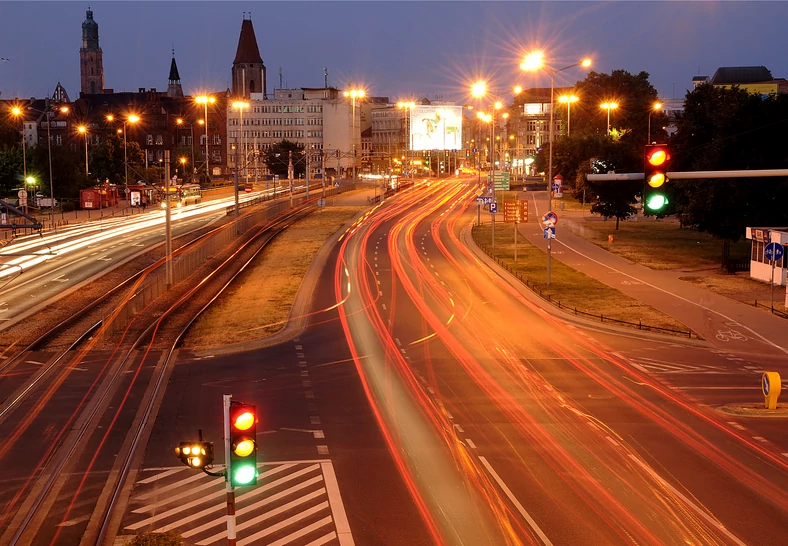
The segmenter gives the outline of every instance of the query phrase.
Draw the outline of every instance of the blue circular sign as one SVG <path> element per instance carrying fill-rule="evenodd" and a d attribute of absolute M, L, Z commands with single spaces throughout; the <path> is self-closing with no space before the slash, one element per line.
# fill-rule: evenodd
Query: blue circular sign
<path fill-rule="evenodd" d="M 762 382 L 762 388 L 764 396 L 768 396 L 770 391 L 770 383 L 769 379 L 768 374 L 764 373 L 763 375 Z"/>
<path fill-rule="evenodd" d="M 767 244 L 764 250 L 764 256 L 766 260 L 772 261 L 776 261 L 780 260 L 783 256 L 784 252 L 783 248 L 781 244 L 774 242 L 772 242 Z"/>

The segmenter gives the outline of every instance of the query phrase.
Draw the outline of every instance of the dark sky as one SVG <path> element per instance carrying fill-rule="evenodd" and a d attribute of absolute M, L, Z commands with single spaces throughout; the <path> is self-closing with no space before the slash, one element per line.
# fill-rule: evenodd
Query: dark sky
<path fill-rule="evenodd" d="M 515 83 L 528 87 L 549 85 L 549 78 L 519 71 L 521 55 L 537 45 L 545 50 L 557 69 L 592 55 L 596 71 L 623 69 L 633 72 L 647 71 L 662 98 L 682 98 L 694 75 L 712 75 L 718 66 L 766 65 L 775 77 L 788 77 L 788 2 L 453 2 L 328 2 L 25 2 L 0 2 L 0 56 L 11 60 L 0 64 L 0 98 L 46 96 L 60 80 L 73 100 L 78 97 L 81 26 L 89 4 L 98 23 L 105 70 L 105 87 L 120 91 L 154 87 L 166 90 L 172 43 L 186 93 L 227 89 L 243 13 L 251 12 L 260 50 L 268 71 L 268 88 L 279 87 L 279 68 L 283 69 L 284 87 L 322 87 L 324 66 L 329 69 L 329 84 L 343 88 L 352 83 L 363 84 L 369 93 L 397 98 L 422 97 L 466 101 L 471 80 L 487 77 L 497 92 L 506 93 Z M 555 85 L 568 85 L 584 76 L 579 68 L 560 74 Z"/>

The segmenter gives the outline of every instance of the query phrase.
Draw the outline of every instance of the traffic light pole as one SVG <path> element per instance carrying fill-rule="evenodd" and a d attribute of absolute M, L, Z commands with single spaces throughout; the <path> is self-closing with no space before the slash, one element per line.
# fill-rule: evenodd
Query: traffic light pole
<path fill-rule="evenodd" d="M 225 474 L 227 507 L 227 541 L 228 546 L 236 546 L 236 530 L 235 499 L 234 488 L 231 481 L 231 467 L 230 469 L 231 453 L 230 408 L 232 399 L 232 395 L 226 393 L 223 397 L 223 411 L 225 450 L 225 460 L 226 470 Z"/>
<path fill-rule="evenodd" d="M 668 178 L 675 180 L 722 178 L 751 178 L 774 177 L 784 177 L 788 176 L 788 169 L 766 169 L 762 170 L 744 170 L 722 171 L 666 172 Z M 644 173 L 621 173 L 619 174 L 590 174 L 586 175 L 587 181 L 611 181 L 644 180 Z"/>

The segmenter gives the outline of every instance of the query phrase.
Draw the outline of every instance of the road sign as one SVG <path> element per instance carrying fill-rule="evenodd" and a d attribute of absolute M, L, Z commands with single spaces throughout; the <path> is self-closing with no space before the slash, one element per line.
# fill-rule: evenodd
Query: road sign
<path fill-rule="evenodd" d="M 27 196 L 28 195 L 26 190 L 22 189 L 18 191 L 18 197 L 21 199 L 25 199 Z"/>
<path fill-rule="evenodd" d="M 279 175 L 274 175 L 273 180 L 276 185 L 279 181 Z"/>
<path fill-rule="evenodd" d="M 765 408 L 773 410 L 777 408 L 777 403 L 781 390 L 781 379 L 778 372 L 764 372 L 762 378 L 762 390 L 765 400 Z"/>
<path fill-rule="evenodd" d="M 496 202 L 492 202 L 489 206 L 489 212 L 492 214 L 496 214 L 498 211 L 498 206 Z"/>
<path fill-rule="evenodd" d="M 504 200 L 504 222 L 510 222 L 519 223 L 528 221 L 528 200 Z"/>
<path fill-rule="evenodd" d="M 493 203 L 494 203 L 494 196 L 480 196 L 476 198 L 476 200 L 477 204 L 484 205 L 489 205 Z"/>
<path fill-rule="evenodd" d="M 554 227 L 545 227 L 543 233 L 543 238 L 546 239 L 555 239 L 556 237 L 556 228 Z"/>
<path fill-rule="evenodd" d="M 553 211 L 549 211 L 542 217 L 542 221 L 546 226 L 551 227 L 555 226 L 558 221 L 557 215 Z"/>
<path fill-rule="evenodd" d="M 777 262 L 783 257 L 784 251 L 782 245 L 776 242 L 772 242 L 767 244 L 764 251 L 764 256 L 766 260 Z"/>
<path fill-rule="evenodd" d="M 339 187 L 340 185 L 340 184 L 338 181 L 334 183 L 334 187 Z"/>
<path fill-rule="evenodd" d="M 479 150 L 477 148 L 473 148 L 470 150 L 474 153 L 475 153 Z"/>
<path fill-rule="evenodd" d="M 319 207 L 325 207 L 326 205 L 326 199 L 324 198 L 319 198 L 317 203 Z"/>
<path fill-rule="evenodd" d="M 510 173 L 506 172 L 496 172 L 492 175 L 488 174 L 488 184 L 492 182 L 495 190 L 500 191 L 508 191 L 510 188 Z"/>

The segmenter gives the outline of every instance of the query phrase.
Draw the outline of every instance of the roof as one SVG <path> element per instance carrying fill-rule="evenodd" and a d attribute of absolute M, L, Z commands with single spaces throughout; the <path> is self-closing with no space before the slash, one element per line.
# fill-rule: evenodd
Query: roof
<path fill-rule="evenodd" d="M 694 76 L 692 79 L 693 83 L 695 81 L 706 81 L 708 78 L 708 76 Z"/>
<path fill-rule="evenodd" d="M 371 126 L 361 132 L 361 137 L 364 138 L 371 138 L 372 136 L 372 128 Z"/>
<path fill-rule="evenodd" d="M 244 63 L 263 63 L 262 57 L 261 57 L 251 19 L 243 19 L 236 55 L 233 64 Z"/>
<path fill-rule="evenodd" d="M 719 67 L 710 81 L 714 85 L 727 85 L 756 83 L 773 81 L 774 79 L 770 71 L 764 66 L 747 66 L 745 67 Z"/>
<path fill-rule="evenodd" d="M 173 56 L 171 63 L 170 71 L 168 79 L 170 81 L 179 81 L 180 79 L 175 59 Z"/>

